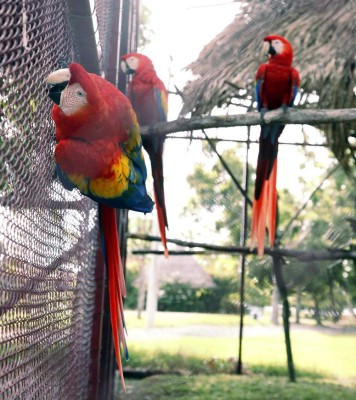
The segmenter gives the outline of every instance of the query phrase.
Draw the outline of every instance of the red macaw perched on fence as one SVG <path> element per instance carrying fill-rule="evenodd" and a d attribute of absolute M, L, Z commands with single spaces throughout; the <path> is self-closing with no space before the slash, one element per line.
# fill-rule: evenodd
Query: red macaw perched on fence
<path fill-rule="evenodd" d="M 133 74 L 133 77 L 129 84 L 128 91 L 129 98 L 137 115 L 138 121 L 141 126 L 150 125 L 159 122 L 163 122 L 167 121 L 167 104 L 168 94 L 164 84 L 158 77 L 151 60 L 147 56 L 136 53 L 130 53 L 121 57 L 121 67 L 125 74 Z M 163 150 L 165 137 L 161 135 L 160 136 L 154 135 L 144 135 L 142 138 L 143 146 L 149 155 L 150 159 L 154 184 L 154 192 L 160 233 L 165 255 L 168 256 L 166 233 L 166 229 L 168 225 L 165 201 L 164 186 L 163 161 Z"/>
<path fill-rule="evenodd" d="M 281 124 L 262 124 L 261 129 L 253 206 L 251 233 L 252 245 L 257 244 L 258 254 L 262 255 L 264 250 L 266 226 L 268 228 L 270 248 L 274 248 L 275 232 L 277 208 L 277 191 L 276 187 L 277 167 L 278 139 L 285 126 Z M 292 68 L 293 52 L 291 44 L 283 37 L 272 35 L 264 38 L 264 47 L 269 56 L 269 61 L 259 66 L 256 76 L 256 97 L 258 110 L 263 114 L 268 110 L 272 110 L 281 107 L 285 108 L 293 106 L 300 83 L 299 75 L 296 69 Z"/>
<path fill-rule="evenodd" d="M 99 203 L 100 230 L 104 256 L 108 270 L 109 285 L 110 311 L 114 346 L 123 386 L 125 389 L 120 352 L 120 342 L 124 349 L 125 357 L 128 358 L 125 336 L 125 324 L 123 310 L 123 299 L 126 295 L 124 273 L 121 262 L 116 219 L 116 208 L 123 208 L 147 213 L 152 211 L 153 203 L 146 191 L 145 182 L 147 174 L 142 151 L 141 139 L 136 116 L 128 99 L 113 85 L 97 75 L 88 73 L 81 65 L 74 63 L 67 69 L 56 70 L 47 79 L 47 84 L 51 85 L 50 96 L 55 103 L 51 114 L 56 126 L 56 137 L 57 143 L 54 154 L 58 176 L 64 186 L 70 190 L 77 188 L 83 194 Z"/>

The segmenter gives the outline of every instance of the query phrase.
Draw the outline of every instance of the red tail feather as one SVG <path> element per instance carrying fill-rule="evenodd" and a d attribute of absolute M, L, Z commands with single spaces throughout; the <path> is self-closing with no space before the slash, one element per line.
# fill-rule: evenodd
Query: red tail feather
<path fill-rule="evenodd" d="M 124 329 L 125 328 L 123 302 L 123 298 L 126 297 L 126 290 L 123 267 L 121 261 L 119 242 L 116 219 L 116 209 L 100 204 L 99 209 L 101 221 L 101 227 L 104 240 L 105 252 L 108 271 L 110 309 L 110 313 L 114 346 L 116 358 L 120 374 L 123 390 L 126 392 L 120 350 L 120 344 L 122 344 L 126 356 L 127 352 L 127 348 Z"/>
<path fill-rule="evenodd" d="M 264 254 L 265 236 L 266 228 L 268 228 L 270 246 L 272 249 L 274 245 L 275 235 L 277 199 L 276 180 L 277 172 L 277 159 L 275 159 L 274 164 L 269 179 L 264 181 L 260 195 L 258 200 L 254 199 L 253 204 L 252 219 L 251 234 L 252 246 L 257 245 L 257 251 L 260 256 Z"/>
<path fill-rule="evenodd" d="M 269 178 L 269 182 L 268 187 L 269 191 L 268 195 L 267 222 L 267 226 L 269 234 L 269 240 L 270 248 L 274 248 L 275 236 L 276 225 L 277 207 L 277 191 L 276 187 L 277 173 L 277 165 L 278 161 L 276 158 Z"/>
<path fill-rule="evenodd" d="M 157 198 L 156 191 L 154 191 L 156 207 L 157 211 L 158 220 L 159 228 L 161 239 L 161 241 L 164 247 L 164 254 L 167 258 L 169 254 L 167 246 L 166 229 L 166 222 L 165 213 L 163 209 L 160 205 Z"/>

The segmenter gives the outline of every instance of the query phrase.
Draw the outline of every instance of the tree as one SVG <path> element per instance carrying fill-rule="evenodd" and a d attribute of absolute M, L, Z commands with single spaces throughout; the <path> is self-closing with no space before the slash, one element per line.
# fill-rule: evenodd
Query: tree
<path fill-rule="evenodd" d="M 242 194 L 237 190 L 230 177 L 219 161 L 216 161 L 209 172 L 204 168 L 203 164 L 197 164 L 195 170 L 187 179 L 191 187 L 195 189 L 197 195 L 190 199 L 186 211 L 199 220 L 199 211 L 202 207 L 214 214 L 221 214 L 221 218 L 216 219 L 216 230 L 229 229 L 230 244 L 235 243 L 239 243 L 241 230 L 241 218 L 243 199 Z M 222 155 L 227 164 L 229 165 L 235 177 L 240 181 L 243 174 L 243 165 L 238 157 L 239 147 L 235 147 L 224 151 Z M 210 149 L 205 145 L 205 153 L 210 157 L 214 157 Z M 251 173 L 249 179 L 251 188 L 252 182 Z"/>
<path fill-rule="evenodd" d="M 151 42 L 151 38 L 154 33 L 154 31 L 150 26 L 151 11 L 146 5 L 142 4 L 140 12 L 139 33 L 138 47 L 141 52 L 145 47 L 145 46 Z"/>
<path fill-rule="evenodd" d="M 298 218 L 291 224 L 289 223 L 301 205 L 287 189 L 279 191 L 279 213 L 280 217 L 279 226 L 283 245 L 297 247 L 303 249 L 333 247 L 350 247 L 353 234 L 350 223 L 346 220 L 352 216 L 355 191 L 353 186 L 343 170 L 339 168 L 324 182 L 320 190 L 316 191 Z M 354 264 L 341 260 L 333 263 L 327 262 L 312 262 L 307 264 L 296 260 L 286 260 L 283 269 L 283 275 L 289 290 L 307 298 L 311 299 L 313 315 L 317 322 L 321 324 L 323 317 L 336 321 L 340 318 L 343 308 L 354 299 Z M 193 214 L 199 221 L 199 208 L 203 207 L 214 215 L 218 215 L 215 226 L 217 230 L 224 228 L 229 230 L 229 241 L 234 244 L 238 243 L 240 234 L 241 206 L 242 196 L 237 190 L 231 179 L 218 161 L 207 171 L 202 164 L 198 164 L 188 181 L 197 194 L 190 201 L 187 211 Z M 250 280 L 264 293 L 272 288 L 273 280 L 270 258 L 249 257 L 248 274 Z M 238 178 L 242 175 L 242 164 L 237 155 L 239 150 L 231 148 L 223 153 L 223 157 Z M 306 193 L 311 192 L 316 185 L 311 178 L 301 177 L 300 182 L 305 188 Z M 316 160 L 306 158 L 306 162 L 316 163 Z M 289 231 L 283 232 L 287 226 Z M 254 187 L 251 181 L 250 188 Z"/>

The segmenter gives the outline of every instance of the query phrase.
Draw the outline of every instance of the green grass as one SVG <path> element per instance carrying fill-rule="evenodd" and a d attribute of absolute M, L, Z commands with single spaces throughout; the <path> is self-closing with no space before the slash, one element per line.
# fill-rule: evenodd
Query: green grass
<path fill-rule="evenodd" d="M 130 353 L 130 360 L 127 366 L 167 370 L 177 369 L 190 371 L 194 373 L 208 373 L 210 368 L 212 372 L 231 372 L 237 353 L 237 339 L 225 338 L 209 338 L 183 337 L 171 339 L 149 339 L 129 341 Z M 356 382 L 356 369 L 355 365 L 356 355 L 356 336 L 335 335 L 331 336 L 316 332 L 297 332 L 292 335 L 293 356 L 298 375 L 315 376 L 324 376 L 341 380 L 350 380 L 354 377 Z M 243 360 L 247 369 L 257 372 L 262 372 L 269 375 L 280 375 L 286 374 L 286 362 L 285 347 L 283 335 L 277 335 L 267 338 L 261 337 L 245 338 L 243 344 Z"/>
<path fill-rule="evenodd" d="M 144 328 L 146 319 L 138 320 L 135 312 L 128 312 L 126 316 L 129 329 L 128 342 L 130 353 L 130 362 L 124 362 L 124 367 L 175 372 L 180 375 L 158 375 L 138 381 L 127 380 L 128 394 L 121 397 L 125 400 L 163 400 L 167 399 L 188 400 L 265 400 L 350 400 L 356 398 L 356 334 L 343 334 L 340 329 L 332 334 L 328 331 L 323 332 L 310 326 L 303 330 L 291 330 L 292 346 L 297 375 L 297 383 L 289 383 L 287 378 L 285 346 L 283 333 L 265 336 L 245 336 L 243 344 L 244 376 L 234 376 L 238 347 L 238 338 L 218 338 L 186 336 L 153 338 L 149 335 L 133 340 L 130 336 L 130 328 Z M 198 314 L 193 313 L 156 313 L 156 326 L 161 328 L 197 325 L 206 330 L 210 326 L 238 326 L 238 317 L 231 315 Z M 249 317 L 245 318 L 246 325 L 269 326 L 269 316 L 264 316 L 262 320 L 256 321 Z"/>
<path fill-rule="evenodd" d="M 130 339 L 130 333 L 128 339 L 130 354 L 130 361 L 125 365 L 132 368 L 138 367 L 152 369 L 189 371 L 193 373 L 228 372 L 233 371 L 238 349 L 238 338 L 214 338 L 187 336 L 183 336 L 179 338 L 158 338 L 144 337 L 140 339 Z M 297 330 L 292 330 L 291 337 L 294 360 L 298 376 L 323 376 L 339 381 L 356 379 L 356 335 L 324 333 L 313 329 Z M 253 337 L 245 336 L 243 344 L 243 361 L 246 368 L 254 372 L 262 372 L 268 375 L 286 375 L 286 353 L 283 333 L 279 333 L 273 336 L 257 336 Z M 236 325 L 237 317 L 229 315 L 195 314 L 183 313 L 157 313 L 157 325 L 163 327 L 190 325 Z M 129 314 L 127 324 L 130 328 L 133 316 Z M 255 320 L 251 319 L 251 323 L 256 324 Z"/>
<path fill-rule="evenodd" d="M 190 313 L 178 312 L 157 312 L 155 315 L 155 327 L 178 327 L 190 325 L 206 325 L 229 326 L 237 326 L 239 322 L 239 317 L 235 315 L 223 314 Z M 137 311 L 131 310 L 125 310 L 125 317 L 126 325 L 130 328 L 145 328 L 146 312 L 142 312 L 142 319 L 137 319 Z M 246 324 L 252 324 L 257 322 L 247 315 L 246 320 Z"/>
<path fill-rule="evenodd" d="M 177 312 L 156 312 L 155 317 L 155 327 L 161 328 L 168 327 L 176 327 L 194 325 L 230 326 L 239 326 L 239 316 L 231 314 L 218 314 Z M 146 311 L 142 312 L 142 319 L 137 319 L 137 310 L 125 310 L 125 317 L 126 323 L 129 328 L 144 328 L 146 325 Z M 244 320 L 244 324 L 247 326 L 269 326 L 271 323 L 271 315 L 266 312 L 257 320 L 253 319 L 249 314 L 245 315 Z M 327 321 L 323 322 L 324 326 L 334 327 L 332 326 L 348 328 L 348 327 L 355 328 L 354 318 L 349 318 L 336 325 Z M 311 326 L 315 326 L 315 321 L 310 318 L 301 318 L 301 324 Z"/>
<path fill-rule="evenodd" d="M 139 381 L 127 381 L 128 394 L 121 397 L 126 400 L 140 400 L 144 399 L 157 400 L 164 400 L 168 399 L 181 400 L 264 400 L 264 399 L 273 400 L 354 400 L 356 393 L 354 389 L 332 384 L 322 381 L 316 382 L 312 382 L 306 379 L 302 380 L 297 383 L 290 383 L 284 378 L 253 376 L 255 377 L 224 375 L 223 374 L 210 376 L 204 375 L 185 377 L 168 375 L 162 376 L 156 376 Z"/>

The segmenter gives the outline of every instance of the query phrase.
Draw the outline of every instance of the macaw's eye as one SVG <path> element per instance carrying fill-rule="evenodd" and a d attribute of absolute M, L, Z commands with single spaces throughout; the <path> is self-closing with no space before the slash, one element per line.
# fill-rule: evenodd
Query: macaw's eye
<path fill-rule="evenodd" d="M 78 90 L 77 93 L 78 96 L 80 97 L 84 97 L 84 92 L 82 90 Z"/>

